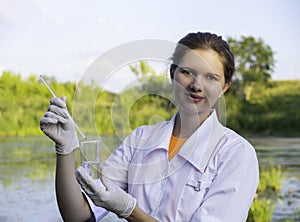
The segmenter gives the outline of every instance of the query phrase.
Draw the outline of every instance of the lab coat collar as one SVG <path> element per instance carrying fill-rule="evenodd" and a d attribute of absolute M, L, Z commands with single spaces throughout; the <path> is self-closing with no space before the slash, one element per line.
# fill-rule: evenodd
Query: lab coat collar
<path fill-rule="evenodd" d="M 180 150 L 178 155 L 184 158 L 188 161 L 201 172 L 204 172 L 207 165 L 209 161 L 214 155 L 217 151 L 217 145 L 222 137 L 224 133 L 224 127 L 219 122 L 215 110 L 212 110 L 211 114 L 198 128 L 188 139 L 184 144 Z"/>
<path fill-rule="evenodd" d="M 152 149 L 161 148 L 168 150 L 168 149 L 170 142 L 171 137 L 173 130 L 174 125 L 176 116 L 178 114 L 175 114 L 169 121 L 165 122 L 158 123 L 157 125 L 153 126 L 152 130 L 151 128 L 152 133 L 149 134 L 149 138 L 145 140 L 147 140 L 145 147 Z"/>
<path fill-rule="evenodd" d="M 173 164 L 177 163 L 181 163 L 180 157 L 183 158 L 190 163 L 201 172 L 205 172 L 204 171 L 209 161 L 215 154 L 217 145 L 223 135 L 224 131 L 224 127 L 219 123 L 215 110 L 212 110 L 211 114 L 186 141 L 178 153 L 171 161 Z M 168 150 L 177 112 L 170 121 L 160 123 L 154 126 L 151 131 L 153 131 L 149 135 L 146 140 L 147 142 L 142 146 L 145 148 L 151 148 L 147 151 L 152 153 L 152 149 L 162 148 L 163 149 Z"/>

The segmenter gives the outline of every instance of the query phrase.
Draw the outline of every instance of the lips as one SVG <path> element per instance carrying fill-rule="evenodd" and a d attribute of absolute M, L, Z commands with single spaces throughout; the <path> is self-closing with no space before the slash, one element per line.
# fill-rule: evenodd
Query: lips
<path fill-rule="evenodd" d="M 190 99 L 194 102 L 199 102 L 203 100 L 205 98 L 203 96 L 199 96 L 199 95 L 193 93 L 189 93 L 188 95 Z"/>

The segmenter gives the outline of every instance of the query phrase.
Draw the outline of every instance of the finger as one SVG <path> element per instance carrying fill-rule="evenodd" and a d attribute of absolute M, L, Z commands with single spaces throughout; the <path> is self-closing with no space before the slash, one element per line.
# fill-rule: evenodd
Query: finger
<path fill-rule="evenodd" d="M 40 121 L 40 125 L 43 126 L 50 124 L 57 124 L 58 120 L 53 118 L 46 117 L 44 116 Z"/>
<path fill-rule="evenodd" d="M 94 180 L 83 167 L 78 167 L 75 172 L 76 178 L 79 184 L 80 184 L 84 191 L 88 193 L 89 194 L 93 194 L 99 192 L 99 187 Z"/>
<path fill-rule="evenodd" d="M 59 107 L 63 108 L 67 107 L 66 106 L 65 100 L 64 102 L 62 99 L 55 97 L 51 99 L 50 102 L 51 105 L 55 105 Z"/>
<path fill-rule="evenodd" d="M 100 169 L 100 179 L 102 183 L 106 188 L 107 190 L 111 190 L 113 188 L 111 180 L 107 177 L 107 172 L 102 166 Z"/>
<path fill-rule="evenodd" d="M 55 105 L 50 105 L 48 109 L 48 112 L 51 112 L 56 114 L 62 117 L 67 118 L 66 111 L 67 110 L 63 108 Z"/>
<path fill-rule="evenodd" d="M 65 104 L 66 102 L 67 97 L 65 96 L 61 97 L 61 99 Z"/>
<path fill-rule="evenodd" d="M 67 123 L 67 119 L 53 112 L 49 112 L 51 111 L 45 113 L 44 117 L 55 120 L 57 121 L 52 123 L 56 123 L 58 122 L 63 124 Z"/>

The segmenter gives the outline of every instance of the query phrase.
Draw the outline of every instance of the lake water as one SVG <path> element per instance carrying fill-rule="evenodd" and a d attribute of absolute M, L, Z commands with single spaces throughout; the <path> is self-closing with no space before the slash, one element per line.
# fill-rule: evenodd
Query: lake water
<path fill-rule="evenodd" d="M 54 190 L 55 154 L 52 142 L 44 137 L 26 137 L 20 138 L 14 137 L 4 138 L 0 138 L 0 222 L 28 221 L 33 222 L 35 221 L 54 222 L 62 221 L 58 211 Z M 300 139 L 273 138 L 271 139 L 249 139 L 256 147 L 260 165 L 277 166 L 281 166 L 283 171 L 281 183 L 282 187 L 280 198 L 276 206 L 272 221 L 285 221 L 285 219 L 296 217 L 295 221 L 300 221 Z M 107 137 L 103 139 L 107 146 L 112 148 L 120 142 L 111 137 Z"/>

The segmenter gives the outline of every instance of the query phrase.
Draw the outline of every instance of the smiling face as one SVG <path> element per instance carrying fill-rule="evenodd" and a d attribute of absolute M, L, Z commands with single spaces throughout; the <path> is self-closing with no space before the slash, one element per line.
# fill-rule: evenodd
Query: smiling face
<path fill-rule="evenodd" d="M 190 114 L 200 114 L 209 115 L 211 108 L 217 100 L 229 87 L 230 83 L 225 83 L 225 81 L 223 65 L 218 54 L 212 50 L 197 49 L 193 50 L 188 50 L 177 65 L 176 69 L 170 74 L 173 78 L 174 92 L 175 98 L 179 106 L 179 112 L 184 112 Z"/>

